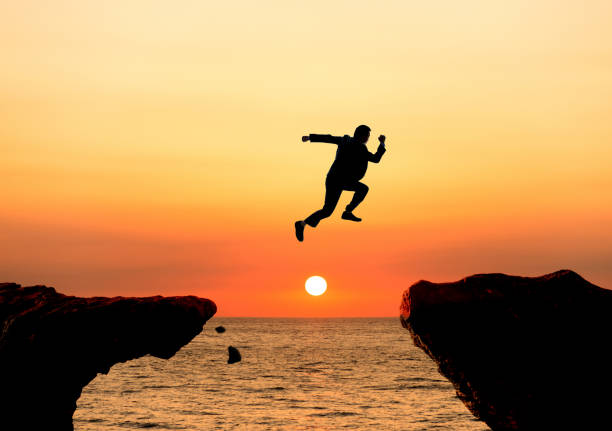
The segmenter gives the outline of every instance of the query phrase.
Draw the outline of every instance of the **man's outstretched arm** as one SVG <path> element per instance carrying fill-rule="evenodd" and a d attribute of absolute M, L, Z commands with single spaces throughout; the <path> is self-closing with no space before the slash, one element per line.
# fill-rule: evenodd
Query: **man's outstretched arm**
<path fill-rule="evenodd" d="M 379 137 L 379 141 L 380 143 L 377 150 L 374 154 L 368 152 L 369 154 L 368 160 L 374 163 L 378 163 L 381 159 L 383 154 L 386 152 L 385 141 L 386 139 L 384 135 L 380 135 Z"/>
<path fill-rule="evenodd" d="M 311 134 L 302 137 L 303 142 L 309 141 L 314 142 L 320 142 L 336 144 L 341 144 L 343 137 L 335 136 L 328 134 L 324 135 L 320 134 Z"/>

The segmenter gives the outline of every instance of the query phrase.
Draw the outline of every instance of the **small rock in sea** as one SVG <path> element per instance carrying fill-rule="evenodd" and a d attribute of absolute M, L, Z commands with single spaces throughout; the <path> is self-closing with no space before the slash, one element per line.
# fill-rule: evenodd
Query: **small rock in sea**
<path fill-rule="evenodd" d="M 228 346 L 228 354 L 229 352 L 228 364 L 236 363 L 237 362 L 241 361 L 241 355 L 237 348 L 236 348 L 232 346 Z"/>
<path fill-rule="evenodd" d="M 215 326 L 215 331 L 218 333 L 223 333 L 227 330 L 222 326 L 217 326 L 216 328 Z"/>

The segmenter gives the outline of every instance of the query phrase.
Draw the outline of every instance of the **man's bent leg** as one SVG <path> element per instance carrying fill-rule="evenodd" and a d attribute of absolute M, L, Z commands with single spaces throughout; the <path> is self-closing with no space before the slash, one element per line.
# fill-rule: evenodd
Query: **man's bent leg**
<path fill-rule="evenodd" d="M 369 187 L 363 183 L 358 182 L 343 189 L 355 192 L 351 201 L 346 207 L 346 212 L 350 213 L 363 201 L 369 190 Z"/>
<path fill-rule="evenodd" d="M 338 185 L 331 183 L 331 184 L 326 182 L 326 189 L 325 200 L 323 208 L 315 212 L 305 219 L 304 223 L 309 225 L 313 227 L 317 226 L 321 219 L 329 217 L 333 212 L 337 204 L 342 192 L 342 187 Z"/>

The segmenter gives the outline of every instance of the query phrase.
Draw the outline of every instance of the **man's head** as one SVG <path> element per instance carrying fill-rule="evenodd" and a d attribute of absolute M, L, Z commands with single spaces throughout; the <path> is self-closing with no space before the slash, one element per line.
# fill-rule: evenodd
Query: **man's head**
<path fill-rule="evenodd" d="M 355 130 L 353 139 L 358 143 L 362 143 L 364 144 L 368 141 L 370 134 L 370 127 L 369 127 L 365 125 L 359 125 Z"/>

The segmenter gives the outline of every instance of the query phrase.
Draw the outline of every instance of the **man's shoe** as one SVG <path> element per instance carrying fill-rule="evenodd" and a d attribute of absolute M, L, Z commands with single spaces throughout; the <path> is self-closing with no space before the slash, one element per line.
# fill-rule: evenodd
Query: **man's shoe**
<path fill-rule="evenodd" d="M 302 223 L 302 221 L 296 221 L 295 224 L 295 233 L 298 240 L 298 241 L 302 242 L 304 238 L 303 236 L 304 230 L 304 226 Z"/>
<path fill-rule="evenodd" d="M 362 221 L 362 219 L 355 216 L 352 212 L 346 211 L 344 211 L 341 217 L 342 219 L 349 220 L 353 221 L 358 222 Z"/>

